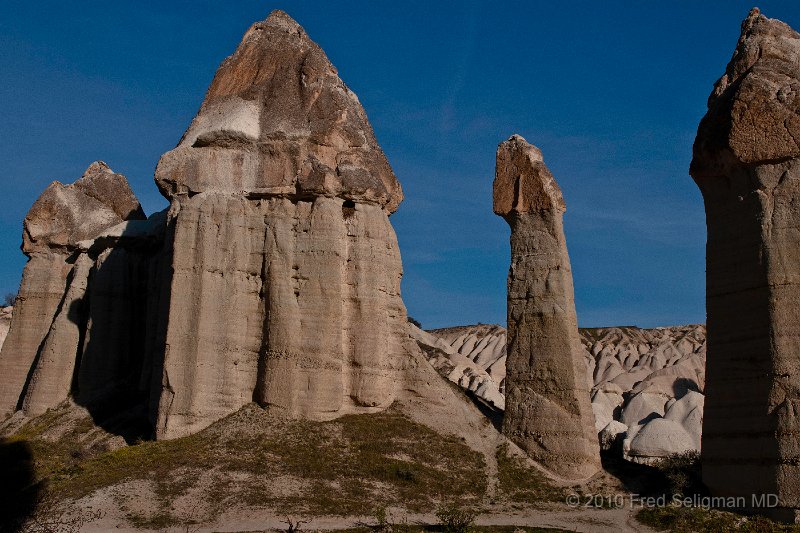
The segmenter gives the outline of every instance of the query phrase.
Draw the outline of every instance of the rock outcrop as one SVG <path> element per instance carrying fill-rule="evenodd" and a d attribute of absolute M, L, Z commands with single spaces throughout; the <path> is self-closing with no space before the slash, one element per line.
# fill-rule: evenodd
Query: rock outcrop
<path fill-rule="evenodd" d="M 38 414 L 66 399 L 71 390 L 84 401 L 102 398 L 99 390 L 87 384 L 78 391 L 79 374 L 93 371 L 92 363 L 80 360 L 93 351 L 106 362 L 115 361 L 120 350 L 100 348 L 92 339 L 99 328 L 95 325 L 110 318 L 97 310 L 101 294 L 89 306 L 86 291 L 89 278 L 103 279 L 113 269 L 105 266 L 100 249 L 92 248 L 95 239 L 114 226 L 144 222 L 144 214 L 125 177 L 113 172 L 104 162 L 94 162 L 81 178 L 69 186 L 54 181 L 32 206 L 23 223 L 23 251 L 28 257 L 10 328 L 0 356 L 0 413 L 8 413 L 22 407 L 29 414 Z M 103 389 L 115 383 L 112 375 L 101 384 Z M 98 318 L 87 324 L 87 313 L 93 314 Z M 115 302 L 116 309 L 124 309 L 125 302 Z M 127 330 L 131 324 L 119 324 L 119 330 Z M 123 284 L 128 280 L 117 277 L 116 282 Z M 124 252 L 121 247 L 114 257 Z"/>
<path fill-rule="evenodd" d="M 441 375 L 470 393 L 477 400 L 498 413 L 505 410 L 505 397 L 500 385 L 503 381 L 505 376 L 505 367 L 502 371 L 502 378 L 498 379 L 491 374 L 492 368 L 483 365 L 488 359 L 471 358 L 469 353 L 461 353 L 459 349 L 438 336 L 435 332 L 431 333 L 421 330 L 412 324 L 408 324 L 412 336 L 424 353 L 428 361 Z M 505 343 L 502 347 L 503 354 L 502 361 L 504 367 L 505 359 Z M 506 335 L 503 331 L 503 343 Z M 488 334 L 483 340 L 489 338 Z"/>
<path fill-rule="evenodd" d="M 373 412 L 390 406 L 399 391 L 416 387 L 406 377 L 422 356 L 406 328 L 406 311 L 400 296 L 401 263 L 396 237 L 388 218 L 402 200 L 402 191 L 354 93 L 347 88 L 323 52 L 287 14 L 277 11 L 248 30 L 235 53 L 221 64 L 201 108 L 176 148 L 161 156 L 154 179 L 171 206 L 147 221 L 123 177 L 97 162 L 71 187 L 53 183 L 38 200 L 25 220 L 24 251 L 30 256 L 10 331 L 0 359 L 0 413 L 21 409 L 35 415 L 72 396 L 99 418 L 107 410 L 138 409 L 148 418 L 156 438 L 172 438 L 193 433 L 253 401 L 294 416 L 323 420 L 349 413 Z"/>
<path fill-rule="evenodd" d="M 591 397 L 595 423 L 602 447 L 633 462 L 653 464 L 678 449 L 700 451 L 705 378 L 706 333 L 703 325 L 691 325 L 646 329 L 633 326 L 579 329 L 588 378 L 592 384 Z M 454 327 L 428 331 L 426 338 L 416 337 L 432 364 L 445 377 L 464 388 L 477 399 L 499 411 L 505 403 L 506 329 L 496 325 L 480 324 L 473 326 Z M 689 436 L 678 441 L 652 445 L 652 439 L 636 438 L 638 433 L 659 419 L 667 419 L 680 425 L 680 433 Z M 644 435 L 653 435 L 654 427 Z"/>
<path fill-rule="evenodd" d="M 746 496 L 753 494 L 777 494 L 780 503 L 775 515 L 793 521 L 800 518 L 800 382 L 800 214 L 797 208 L 800 192 L 800 35 L 780 21 L 768 19 L 755 8 L 742 23 L 741 37 L 724 75 L 718 80 L 708 101 L 708 112 L 699 125 L 690 171 L 704 198 L 707 221 L 707 305 L 708 325 L 707 394 L 702 446 L 703 480 L 714 495 Z"/>
<path fill-rule="evenodd" d="M 600 470 L 599 448 L 590 402 L 585 363 L 578 333 L 571 272 L 562 223 L 565 204 L 559 188 L 544 162 L 540 151 L 516 134 L 498 146 L 494 190 L 494 212 L 504 218 L 511 226 L 511 265 L 508 278 L 508 351 L 506 366 L 506 406 L 502 432 L 540 464 L 563 478 L 584 480 Z"/>
<path fill-rule="evenodd" d="M 235 53 L 221 64 L 198 114 L 176 148 L 160 158 L 155 180 L 173 206 L 175 227 L 173 274 L 162 388 L 156 424 L 158 435 L 168 438 L 194 432 L 250 401 L 312 419 L 328 419 L 348 413 L 374 411 L 387 407 L 394 399 L 406 334 L 405 309 L 399 294 L 402 270 L 396 237 L 387 217 L 402 200 L 402 190 L 378 144 L 356 95 L 346 87 L 323 52 L 287 14 L 277 11 L 248 30 Z"/>

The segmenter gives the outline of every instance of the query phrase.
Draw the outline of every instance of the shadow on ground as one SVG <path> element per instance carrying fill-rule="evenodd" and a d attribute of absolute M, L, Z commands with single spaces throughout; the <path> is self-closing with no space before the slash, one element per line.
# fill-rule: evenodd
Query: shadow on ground
<path fill-rule="evenodd" d="M 35 511 L 41 488 L 40 484 L 35 483 L 35 474 L 32 454 L 29 444 L 25 441 L 10 441 L 3 439 L 0 443 L 0 470 L 2 481 L 0 481 L 0 533 L 21 531 L 22 525 Z"/>

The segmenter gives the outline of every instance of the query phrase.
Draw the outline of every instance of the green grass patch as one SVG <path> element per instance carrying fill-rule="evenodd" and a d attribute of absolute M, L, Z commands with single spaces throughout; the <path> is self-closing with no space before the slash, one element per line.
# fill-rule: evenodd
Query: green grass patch
<path fill-rule="evenodd" d="M 532 467 L 528 466 L 523 459 L 509 455 L 508 444 L 504 444 L 498 447 L 496 454 L 498 469 L 498 482 L 499 495 L 507 501 L 522 503 L 563 502 L 565 495 L 564 489 L 551 485 L 542 473 Z"/>
<path fill-rule="evenodd" d="M 70 421 L 71 427 L 59 440 L 44 438 L 48 429 L 64 421 L 58 413 L 49 413 L 32 421 L 1 443 L 0 452 L 20 453 L 20 445 L 29 452 L 33 475 L 26 485 L 39 487 L 58 502 L 81 498 L 101 489 L 135 481 L 145 481 L 157 508 L 147 511 L 128 511 L 128 518 L 138 527 L 163 528 L 187 522 L 186 510 L 176 510 L 176 500 L 191 493 L 206 504 L 194 517 L 209 520 L 232 507 L 267 507 L 288 515 L 341 515 L 368 514 L 379 505 L 401 506 L 412 512 L 429 512 L 450 494 L 459 494 L 465 505 L 477 504 L 486 493 L 486 470 L 482 455 L 469 449 L 460 439 L 443 436 L 397 412 L 346 416 L 328 423 L 280 418 L 252 404 L 195 435 L 168 441 L 149 441 L 112 450 L 93 444 L 89 449 L 82 435 L 94 427 L 89 420 Z M 126 502 L 123 493 L 120 508 L 127 508 L 136 495 Z"/>
<path fill-rule="evenodd" d="M 800 532 L 800 526 L 780 524 L 763 517 L 748 517 L 728 512 L 698 508 L 667 506 L 665 507 L 644 508 L 637 512 L 636 519 L 643 524 L 659 531 L 668 531 L 674 533 L 692 533 L 696 532 L 719 533 L 739 532 L 746 533 L 773 533 Z"/>

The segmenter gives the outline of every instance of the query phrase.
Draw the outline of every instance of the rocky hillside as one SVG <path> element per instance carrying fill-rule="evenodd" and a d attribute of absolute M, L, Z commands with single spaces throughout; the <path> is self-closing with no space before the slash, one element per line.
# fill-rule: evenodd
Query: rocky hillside
<path fill-rule="evenodd" d="M 4 342 L 10 326 L 11 318 L 14 307 L 8 307 L 0 308 L 0 349 Z"/>
<path fill-rule="evenodd" d="M 629 460 L 648 463 L 670 454 L 691 450 L 699 450 L 704 399 L 706 331 L 702 324 L 648 329 L 633 327 L 618 327 L 581 329 L 581 341 L 585 349 L 587 375 L 592 387 L 592 404 L 597 428 L 606 449 L 618 447 Z M 416 338 L 437 370 L 494 409 L 504 410 L 506 330 L 498 325 L 479 324 L 416 333 Z"/>

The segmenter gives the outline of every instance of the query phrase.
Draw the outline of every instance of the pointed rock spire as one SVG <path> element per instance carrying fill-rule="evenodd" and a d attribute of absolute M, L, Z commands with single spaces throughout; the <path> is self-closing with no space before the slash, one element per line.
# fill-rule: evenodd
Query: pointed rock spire
<path fill-rule="evenodd" d="M 218 69 L 199 112 L 176 148 L 162 157 L 156 172 L 156 180 L 162 193 L 169 198 L 180 194 L 210 191 L 241 193 L 251 197 L 281 196 L 296 197 L 328 196 L 381 205 L 391 214 L 402 200 L 402 190 L 377 141 L 358 98 L 343 82 L 321 48 L 311 40 L 302 28 L 283 11 L 275 11 L 264 21 L 255 23 L 246 33 L 238 48 Z"/>

